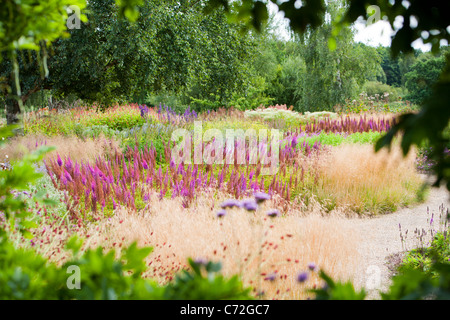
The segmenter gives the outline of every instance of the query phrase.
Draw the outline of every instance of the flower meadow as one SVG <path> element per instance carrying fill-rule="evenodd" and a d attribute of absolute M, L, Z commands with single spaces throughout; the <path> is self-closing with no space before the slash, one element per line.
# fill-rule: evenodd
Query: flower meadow
<path fill-rule="evenodd" d="M 30 241 L 13 232 L 10 236 L 23 246 L 31 248 L 55 263 L 63 264 L 68 256 L 63 246 L 74 233 L 87 240 L 84 251 L 99 245 L 105 250 L 122 248 L 133 242 L 155 249 L 145 260 L 147 268 L 142 274 L 162 284 L 172 283 L 177 273 L 190 267 L 185 263 L 188 257 L 221 261 L 225 275 L 238 274 L 245 285 L 251 288 L 253 296 L 268 299 L 302 299 L 310 297 L 306 289 L 316 288 L 320 283 L 316 269 L 320 268 L 341 279 L 350 279 L 358 264 L 358 253 L 354 245 L 358 240 L 358 233 L 351 224 L 350 217 L 364 217 L 388 213 L 421 200 L 425 197 L 414 151 L 404 158 L 398 150 L 375 153 L 373 145 L 396 121 L 395 115 L 347 114 L 299 114 L 274 107 L 247 112 L 222 108 L 199 113 L 189 108 L 179 114 L 168 106 L 120 105 L 102 111 L 92 107 L 79 107 L 62 111 L 43 109 L 27 114 L 24 119 L 25 136 L 17 137 L 0 150 L 0 159 L 8 158 L 12 167 L 21 156 L 42 146 L 55 146 L 35 167 L 44 177 L 29 186 L 28 194 L 40 193 L 59 204 L 53 207 L 32 202 L 26 193 L 21 194 L 37 225 L 32 231 L 34 238 Z M 191 135 L 200 134 L 204 139 L 183 152 L 182 161 L 173 155 L 179 155 L 179 140 L 172 138 L 180 128 Z M 214 149 L 215 143 L 231 129 L 246 133 L 231 142 L 227 140 L 224 148 Z M 249 133 L 275 132 L 280 135 L 254 141 Z M 200 163 L 194 161 L 197 151 L 202 155 Z M 268 167 L 277 169 L 271 174 L 265 173 Z M 228 161 L 205 161 L 224 158 Z"/>

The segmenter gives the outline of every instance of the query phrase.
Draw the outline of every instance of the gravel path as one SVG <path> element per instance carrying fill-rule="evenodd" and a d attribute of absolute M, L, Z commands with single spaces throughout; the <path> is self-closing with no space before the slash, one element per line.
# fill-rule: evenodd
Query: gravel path
<path fill-rule="evenodd" d="M 409 250 L 420 245 L 418 238 L 414 233 L 417 228 L 421 233 L 426 230 L 426 237 L 430 236 L 430 230 L 434 230 L 439 229 L 439 213 L 444 209 L 450 208 L 449 193 L 444 186 L 440 188 L 432 188 L 426 202 L 417 206 L 402 209 L 394 213 L 367 219 L 356 219 L 357 228 L 361 233 L 361 241 L 359 246 L 359 250 L 362 256 L 362 260 L 361 269 L 357 271 L 354 281 L 355 287 L 359 288 L 363 285 L 368 292 L 367 299 L 379 299 L 379 291 L 386 291 L 390 284 L 390 277 L 392 273 L 387 262 L 392 260 L 392 257 L 400 259 L 402 253 L 405 249 Z M 403 246 L 400 235 L 402 233 L 404 239 Z M 429 223 L 434 213 L 433 224 Z"/>

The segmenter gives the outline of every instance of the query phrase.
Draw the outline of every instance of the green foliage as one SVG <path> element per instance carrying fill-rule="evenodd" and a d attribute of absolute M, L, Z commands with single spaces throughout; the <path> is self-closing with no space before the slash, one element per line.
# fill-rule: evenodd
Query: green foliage
<path fill-rule="evenodd" d="M 450 263 L 440 263 L 434 262 L 433 267 L 436 272 L 435 276 L 420 271 L 416 269 L 408 269 L 403 273 L 393 277 L 391 285 L 387 292 L 380 292 L 382 300 L 423 300 L 427 299 L 440 300 L 446 300 L 450 299 Z M 315 294 L 315 300 L 363 300 L 366 296 L 364 288 L 357 292 L 351 282 L 336 282 L 324 272 L 320 271 L 320 277 L 326 283 L 322 288 L 310 290 Z"/>
<path fill-rule="evenodd" d="M 194 261 L 190 258 L 188 261 L 192 271 L 185 270 L 176 275 L 174 282 L 167 285 L 162 298 L 172 300 L 202 300 L 206 299 L 210 300 L 227 299 L 231 299 L 235 300 L 242 299 L 252 299 L 249 288 L 243 288 L 242 284 L 237 274 L 228 279 L 217 273 L 221 270 L 221 264 L 204 261 Z"/>
<path fill-rule="evenodd" d="M 145 119 L 135 110 L 126 110 L 126 107 L 119 110 L 115 110 L 114 108 L 110 108 L 104 111 L 106 112 L 99 112 L 93 117 L 87 120 L 86 125 L 91 126 L 107 127 L 112 130 L 117 131 L 115 130 L 121 131 L 125 129 L 130 129 L 137 126 L 145 124 Z"/>
<path fill-rule="evenodd" d="M 396 101 L 400 99 L 403 94 L 403 90 L 400 88 L 391 87 L 390 85 L 386 84 L 376 81 L 369 81 L 364 84 L 363 88 L 364 92 L 366 92 L 368 96 L 374 97 L 378 100 L 391 101 Z"/>
<path fill-rule="evenodd" d="M 42 55 L 38 61 L 40 68 L 40 72 L 43 77 L 48 75 L 47 59 L 48 57 L 46 48 L 51 42 L 60 37 L 68 36 L 66 22 L 69 13 L 65 10 L 71 6 L 75 6 L 81 10 L 86 6 L 85 0 L 54 0 L 43 2 L 32 0 L 18 1 L 10 0 L 2 1 L 2 6 L 3 10 L 0 14 L 0 64 L 5 56 L 8 59 L 11 67 L 9 74 L 3 74 L 6 84 L 4 84 L 2 89 L 7 97 L 7 120 L 8 124 L 19 123 L 18 116 L 22 110 L 22 92 L 19 77 L 20 69 L 17 57 L 20 50 L 32 50 L 39 54 L 42 50 Z M 82 21 L 86 21 L 86 16 L 80 13 L 76 18 Z"/>
<path fill-rule="evenodd" d="M 65 276 L 62 272 L 58 272 L 56 266 L 52 264 L 48 265 L 46 259 L 35 254 L 35 252 L 29 249 L 16 249 L 13 244 L 2 237 L 0 240 L 0 295 L 1 300 L 22 299 L 33 299 L 37 298 L 56 299 L 55 293 L 61 286 L 65 284 Z"/>
<path fill-rule="evenodd" d="M 379 75 L 378 80 L 379 80 L 389 86 L 399 87 L 402 85 L 401 78 L 401 74 L 398 59 L 393 59 L 390 54 L 389 48 L 380 46 L 376 49 L 381 58 L 381 66 L 383 71 L 383 75 Z"/>
<path fill-rule="evenodd" d="M 252 77 L 251 64 L 254 54 L 253 41 L 251 37 L 240 33 L 239 23 L 229 23 L 221 9 L 205 17 L 202 4 L 198 1 L 171 1 L 110 0 L 106 1 L 88 1 L 84 15 L 88 20 L 77 29 L 68 30 L 69 38 L 57 38 L 52 44 L 50 50 L 34 54 L 27 52 L 30 57 L 23 59 L 20 55 L 16 62 L 17 68 L 21 70 L 20 80 L 23 90 L 21 101 L 25 102 L 33 93 L 43 89 L 50 89 L 57 99 L 66 99 L 70 96 L 75 96 L 89 103 L 97 102 L 102 106 L 108 106 L 129 101 L 137 97 L 153 96 L 169 92 L 173 95 L 177 95 L 182 105 L 190 104 L 197 109 L 204 107 L 197 101 L 205 101 L 215 103 L 220 106 L 228 105 L 233 95 L 234 103 L 238 97 L 248 96 L 254 99 L 251 105 L 256 105 L 256 100 L 264 97 L 260 81 Z M 37 61 L 39 55 L 45 55 L 50 73 L 47 77 L 41 77 Z M 11 63 L 5 63 L 1 75 L 8 77 L 12 69 Z"/>
<path fill-rule="evenodd" d="M 102 135 L 110 138 L 116 135 L 116 131 L 112 129 L 107 125 L 98 125 L 88 126 L 86 127 L 82 125 L 78 124 L 75 127 L 74 133 L 78 136 L 82 138 L 96 138 Z"/>
<path fill-rule="evenodd" d="M 250 119 L 256 118 L 260 118 L 266 121 L 282 121 L 288 125 L 293 125 L 298 124 L 303 121 L 306 121 L 305 117 L 301 114 L 297 112 L 289 110 L 284 109 L 270 108 L 260 110 L 248 110 L 245 112 L 245 116 Z"/>
<path fill-rule="evenodd" d="M 383 134 L 379 132 L 364 132 L 360 133 L 358 132 L 347 135 L 343 134 L 324 133 L 320 133 L 319 135 L 313 135 L 309 137 L 305 137 L 304 142 L 305 140 L 311 147 L 314 143 L 319 142 L 322 144 L 327 145 L 338 146 L 344 143 L 374 144 Z M 298 142 L 302 142 L 301 138 Z"/>
<path fill-rule="evenodd" d="M 241 23 L 229 23 L 222 10 L 216 10 L 204 18 L 200 19 L 196 28 L 201 30 L 199 42 L 193 43 L 194 57 L 191 68 L 182 74 L 189 74 L 189 78 L 184 78 L 187 82 L 186 91 L 182 94 L 184 102 L 199 110 L 207 108 L 214 109 L 235 103 L 238 97 L 258 95 L 258 90 L 264 90 L 258 87 L 258 80 L 252 78 L 253 74 L 251 66 L 255 53 L 253 41 L 250 34 L 244 34 L 240 32 Z"/>
<path fill-rule="evenodd" d="M 311 111 L 326 110 L 331 111 L 334 106 L 343 103 L 345 99 L 354 96 L 356 87 L 363 84 L 367 77 L 376 67 L 379 58 L 373 51 L 354 45 L 352 30 L 348 27 L 341 28 L 338 34 L 334 34 L 332 22 L 342 15 L 345 7 L 338 1 L 328 4 L 327 11 L 330 15 L 330 22 L 326 22 L 321 26 L 299 36 L 301 57 L 305 60 L 306 71 L 302 76 L 302 80 L 298 94 L 301 98 L 300 111 Z M 334 49 L 330 49 L 329 39 L 334 39 Z"/>
<path fill-rule="evenodd" d="M 139 150 L 143 150 L 146 148 L 154 147 L 156 152 L 156 159 L 157 163 L 166 163 L 165 150 L 165 146 L 171 141 L 172 133 L 177 127 L 169 123 L 166 124 L 157 122 L 153 123 L 148 122 L 141 125 L 118 133 L 117 136 L 122 139 L 121 144 L 124 149 L 129 148 L 133 150 L 136 146 Z"/>
<path fill-rule="evenodd" d="M 0 299 L 5 300 L 21 299 L 34 300 L 66 300 L 70 299 L 83 300 L 121 300 L 136 299 L 173 300 L 178 299 L 182 300 L 201 299 L 213 300 L 222 299 L 252 299 L 249 288 L 244 288 L 240 280 L 236 275 L 228 279 L 219 273 L 221 269 L 220 263 L 189 261 L 191 271 L 185 270 L 176 275 L 175 281 L 165 286 L 161 286 L 151 280 L 142 278 L 141 274 L 145 269 L 144 258 L 151 254 L 152 248 L 138 248 L 135 242 L 123 250 L 118 259 L 114 250 L 104 253 L 101 247 L 87 250 L 81 254 L 82 241 L 75 236 L 68 240 L 67 248 L 73 251 L 72 258 L 59 267 L 43 258 L 30 249 L 18 249 L 11 243 L 4 239 L 0 239 Z"/>
<path fill-rule="evenodd" d="M 309 292 L 315 293 L 315 300 L 362 300 L 365 298 L 366 294 L 365 290 L 357 291 L 351 282 L 347 282 L 343 283 L 339 281 L 336 282 L 322 270 L 319 273 L 320 279 L 324 280 L 325 284 L 322 288 L 318 289 L 313 289 Z"/>
<path fill-rule="evenodd" d="M 25 236 L 30 237 L 31 235 L 26 229 L 31 228 L 34 224 L 27 220 L 30 213 L 27 209 L 21 194 L 16 197 L 13 192 L 28 191 L 28 184 L 35 181 L 43 175 L 35 171 L 33 164 L 41 159 L 45 153 L 53 149 L 53 148 L 45 146 L 38 149 L 34 152 L 25 156 L 23 159 L 14 163 L 12 170 L 0 170 L 0 212 L 4 212 L 5 219 L 9 224 L 11 229 L 17 228 L 19 232 L 22 232 Z M 8 126 L 0 128 L 0 142 L 0 146 L 5 142 L 5 138 L 12 136 L 14 127 Z M 33 200 L 41 203 L 45 205 L 53 202 L 44 198 L 44 193 L 40 192 L 33 195 Z M 0 230 L 0 237 L 4 236 L 4 230 Z"/>
<path fill-rule="evenodd" d="M 450 299 L 450 263 L 434 263 L 433 268 L 436 272 L 437 276 L 432 276 L 428 273 L 422 272 L 416 269 L 409 269 L 400 275 L 394 276 L 392 280 L 393 282 L 388 292 L 381 294 L 383 300 L 422 300 L 427 299 L 442 300 L 446 300 Z"/>
<path fill-rule="evenodd" d="M 450 239 L 448 236 L 448 230 L 443 232 L 438 232 L 435 236 L 429 247 L 413 249 L 407 253 L 398 269 L 399 273 L 404 273 L 411 269 L 418 270 L 422 272 L 427 273 L 433 276 L 438 276 L 436 270 L 434 270 L 436 262 L 442 264 L 450 264 Z"/>
<path fill-rule="evenodd" d="M 376 149 L 378 150 L 385 146 L 390 146 L 394 138 L 399 132 L 403 132 L 403 135 L 401 144 L 404 154 L 407 154 L 412 145 L 421 146 L 427 141 L 432 150 L 429 158 L 437 163 L 433 168 L 433 172 L 438 176 L 435 185 L 439 185 L 443 179 L 447 184 L 447 189 L 450 189 L 450 157 L 445 151 L 450 142 L 449 138 L 443 134 L 447 127 L 450 119 L 450 110 L 448 107 L 448 94 L 450 91 L 450 56 L 447 56 L 446 66 L 439 79 L 433 87 L 431 96 L 425 100 L 419 113 L 407 113 L 400 116 L 399 121 L 384 137 L 377 142 Z"/>
<path fill-rule="evenodd" d="M 281 121 L 287 126 L 294 126 L 298 125 L 303 124 L 314 119 L 317 121 L 326 118 L 332 118 L 337 117 L 336 113 L 324 111 L 312 112 L 306 112 L 303 114 L 291 110 L 274 107 L 269 107 L 264 109 L 250 110 L 245 111 L 245 117 L 252 119 L 256 119 L 260 118 L 266 121 L 270 122 L 277 121 Z"/>
<path fill-rule="evenodd" d="M 29 0 L 21 1 L 7 0 L 2 2 L 3 9 L 0 15 L 0 52 L 25 49 L 40 50 L 39 43 L 43 41 L 51 42 L 58 38 L 67 34 L 66 20 L 68 16 L 66 8 L 72 5 L 78 6 L 82 10 L 86 5 L 84 0 L 52 0 L 44 2 Z M 80 15 L 80 20 L 86 20 L 85 15 Z"/>
<path fill-rule="evenodd" d="M 305 61 L 296 53 L 289 56 L 277 66 L 274 76 L 270 78 L 270 85 L 267 90 L 268 95 L 272 97 L 274 102 L 280 104 L 284 104 L 295 107 L 295 109 L 299 110 L 301 106 L 301 93 L 298 88 L 302 85 L 302 75 L 306 72 Z"/>
<path fill-rule="evenodd" d="M 425 99 L 429 98 L 432 92 L 431 89 L 433 85 L 439 78 L 439 76 L 443 69 L 445 65 L 445 60 L 444 55 L 440 57 L 434 57 L 418 59 L 416 63 L 412 65 L 409 72 L 405 75 L 406 84 L 405 84 L 409 92 L 407 99 L 412 101 L 422 103 Z"/>
<path fill-rule="evenodd" d="M 270 97 L 265 94 L 267 87 L 264 77 L 255 77 L 248 87 L 248 92 L 243 96 L 237 93 L 233 93 L 228 105 L 240 110 L 249 110 L 254 109 L 261 106 L 269 106 L 274 99 Z"/>

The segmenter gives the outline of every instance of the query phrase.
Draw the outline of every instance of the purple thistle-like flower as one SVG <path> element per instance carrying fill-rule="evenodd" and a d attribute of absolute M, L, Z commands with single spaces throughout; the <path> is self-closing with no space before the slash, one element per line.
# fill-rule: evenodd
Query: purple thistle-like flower
<path fill-rule="evenodd" d="M 275 209 L 270 209 L 272 210 L 267 211 L 266 215 L 272 218 L 280 216 L 280 214 L 279 210 Z"/>
<path fill-rule="evenodd" d="M 315 263 L 309 263 L 308 265 L 308 269 L 311 271 L 315 271 L 317 267 Z"/>
<path fill-rule="evenodd" d="M 255 200 L 251 199 L 247 199 L 247 200 L 242 201 L 242 207 L 248 211 L 253 211 L 257 210 L 258 206 Z"/>
<path fill-rule="evenodd" d="M 308 273 L 306 272 L 302 272 L 300 273 L 299 273 L 297 277 L 297 281 L 301 283 L 305 282 L 308 278 Z"/>
<path fill-rule="evenodd" d="M 270 199 L 271 197 L 267 193 L 261 192 L 255 192 L 254 195 L 254 197 L 258 204 L 259 203 L 260 203 Z"/>
<path fill-rule="evenodd" d="M 206 265 L 208 263 L 207 259 L 206 259 L 202 257 L 199 257 L 195 259 L 194 262 L 195 264 L 202 265 Z"/>
<path fill-rule="evenodd" d="M 230 199 L 225 201 L 220 205 L 222 209 L 229 208 L 237 207 L 241 207 L 241 203 L 237 200 L 233 199 Z"/>
<path fill-rule="evenodd" d="M 147 170 L 149 168 L 147 163 L 144 159 L 143 161 L 142 165 L 143 163 L 143 168 Z"/>
<path fill-rule="evenodd" d="M 224 217 L 226 215 L 226 211 L 223 209 L 222 209 L 220 210 L 216 213 L 216 215 L 219 219 L 220 218 Z"/>

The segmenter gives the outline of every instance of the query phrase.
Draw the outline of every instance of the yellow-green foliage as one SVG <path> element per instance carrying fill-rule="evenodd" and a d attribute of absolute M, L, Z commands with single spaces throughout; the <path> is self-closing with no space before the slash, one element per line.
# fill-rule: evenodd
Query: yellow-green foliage
<path fill-rule="evenodd" d="M 261 118 L 266 121 L 275 121 L 280 120 L 284 121 L 288 125 L 293 125 L 301 123 L 304 123 L 308 121 L 317 120 L 325 118 L 334 118 L 338 116 L 336 113 L 323 111 L 319 112 L 306 112 L 303 114 L 294 111 L 283 109 L 271 108 L 267 108 L 263 110 L 249 110 L 245 111 L 245 117 L 251 119 Z"/>

